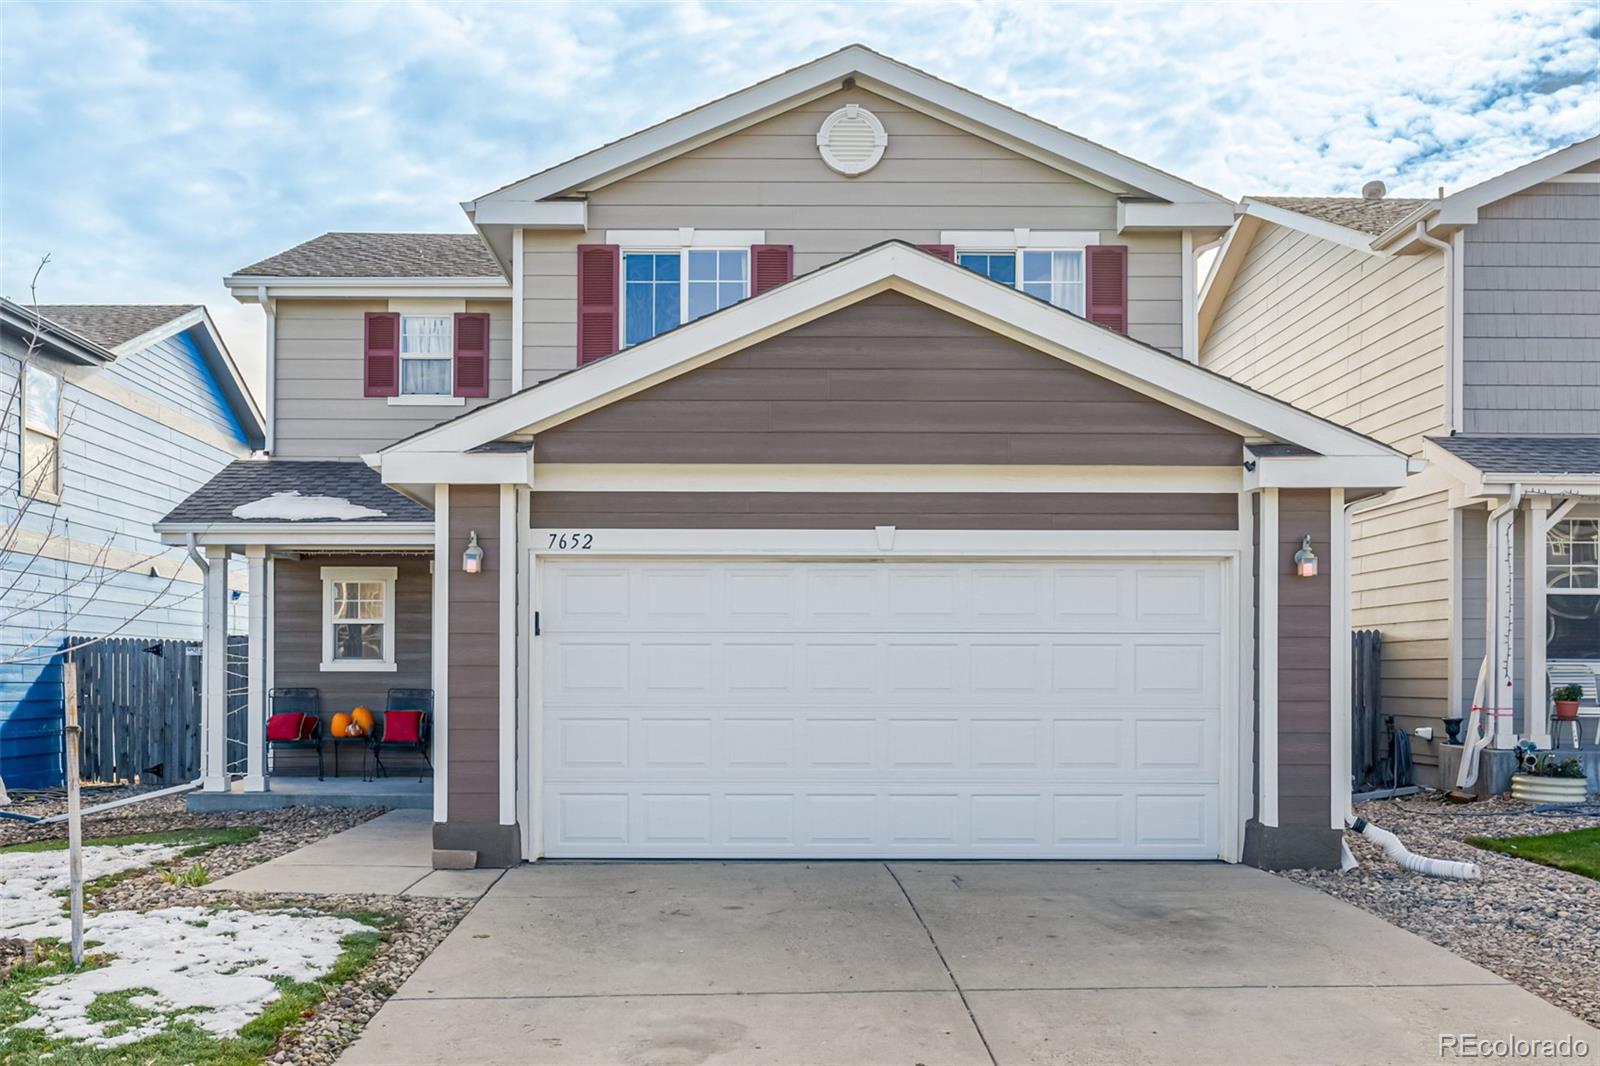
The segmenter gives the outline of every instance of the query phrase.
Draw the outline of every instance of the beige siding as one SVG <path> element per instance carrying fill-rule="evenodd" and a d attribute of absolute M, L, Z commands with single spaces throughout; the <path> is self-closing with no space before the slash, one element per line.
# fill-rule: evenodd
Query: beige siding
<path fill-rule="evenodd" d="M 1423 436 L 1444 431 L 1443 278 L 1439 254 L 1380 259 L 1292 229 L 1264 224 L 1246 255 L 1201 353 L 1201 364 L 1413 454 L 1421 454 Z M 1354 516 L 1352 564 L 1353 625 L 1384 633 L 1384 708 L 1406 726 L 1437 723 L 1447 705 L 1450 574 L 1449 514 L 1446 493 L 1404 489 L 1394 501 Z M 1415 759 L 1424 765 L 1435 761 L 1428 745 L 1416 745 Z"/>
<path fill-rule="evenodd" d="M 389 310 L 386 300 L 279 300 L 277 314 L 275 458 L 347 459 L 375 450 L 488 401 L 468 400 L 464 406 L 391 406 L 386 399 L 363 397 L 363 333 L 365 312 Z M 468 301 L 464 310 L 491 315 L 490 398 L 505 396 L 510 390 L 511 319 L 509 301 Z"/>
<path fill-rule="evenodd" d="M 795 245 L 795 272 L 804 273 L 887 239 L 935 244 L 943 229 L 1093 230 L 1103 242 L 1129 245 L 1130 331 L 1135 338 L 1177 352 L 1181 344 L 1181 255 L 1179 234 L 1117 235 L 1114 195 L 904 106 L 863 91 L 841 90 L 590 193 L 588 235 L 527 233 L 525 239 L 525 357 L 529 384 L 571 367 L 575 361 L 575 245 L 603 240 L 607 228 L 666 229 L 685 227 L 764 230 L 768 242 Z M 857 178 L 844 178 L 823 165 L 814 138 L 825 115 L 848 102 L 861 103 L 884 121 L 890 143 L 879 166 Z"/>

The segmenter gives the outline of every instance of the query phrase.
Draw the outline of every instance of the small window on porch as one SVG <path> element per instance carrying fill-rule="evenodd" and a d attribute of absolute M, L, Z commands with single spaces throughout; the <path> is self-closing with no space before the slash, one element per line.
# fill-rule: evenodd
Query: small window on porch
<path fill-rule="evenodd" d="M 1575 519 L 1554 523 L 1549 531 L 1546 548 L 1547 654 L 1549 660 L 1576 660 L 1600 662 L 1600 519 Z"/>
<path fill-rule="evenodd" d="M 395 671 L 394 634 L 396 567 L 322 567 L 321 573 L 323 584 L 323 630 L 321 671 Z"/>

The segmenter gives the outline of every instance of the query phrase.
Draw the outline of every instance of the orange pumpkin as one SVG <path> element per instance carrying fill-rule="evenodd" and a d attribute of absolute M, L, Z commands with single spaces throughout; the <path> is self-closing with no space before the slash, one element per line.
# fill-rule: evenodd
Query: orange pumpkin
<path fill-rule="evenodd" d="M 359 728 L 360 735 L 369 735 L 374 731 L 375 721 L 372 712 L 364 706 L 357 706 L 351 713 L 352 720 Z"/>
<path fill-rule="evenodd" d="M 344 712 L 339 712 L 333 715 L 330 725 L 331 733 L 334 737 L 341 737 L 349 735 L 349 729 L 352 720 L 350 715 Z"/>

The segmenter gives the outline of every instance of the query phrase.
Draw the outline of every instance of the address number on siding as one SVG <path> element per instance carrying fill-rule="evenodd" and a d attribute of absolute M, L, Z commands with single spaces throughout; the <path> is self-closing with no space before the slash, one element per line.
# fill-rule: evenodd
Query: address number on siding
<path fill-rule="evenodd" d="M 585 532 L 574 531 L 570 532 L 549 532 L 548 537 L 547 550 L 591 550 L 594 542 L 594 534 Z"/>

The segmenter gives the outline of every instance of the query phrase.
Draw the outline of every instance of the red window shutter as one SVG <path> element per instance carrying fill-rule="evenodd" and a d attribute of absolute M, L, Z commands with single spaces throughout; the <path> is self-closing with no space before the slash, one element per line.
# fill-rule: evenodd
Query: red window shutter
<path fill-rule="evenodd" d="M 578 321 L 577 326 L 577 363 L 581 365 L 616 352 L 619 346 L 620 248 L 616 245 L 592 245 L 577 246 Z"/>
<path fill-rule="evenodd" d="M 368 312 L 365 316 L 364 339 L 364 397 L 390 397 L 399 395 L 399 352 L 400 314 L 392 312 Z"/>
<path fill-rule="evenodd" d="M 751 295 L 757 295 L 793 279 L 793 245 L 760 244 L 751 246 Z"/>
<path fill-rule="evenodd" d="M 1085 248 L 1086 306 L 1086 317 L 1091 321 L 1125 334 L 1128 332 L 1128 246 L 1102 245 Z"/>
<path fill-rule="evenodd" d="M 489 393 L 489 339 L 490 317 L 487 313 L 457 313 L 454 317 L 454 395 L 458 397 L 487 397 Z"/>
<path fill-rule="evenodd" d="M 924 244 L 916 246 L 921 250 L 951 263 L 955 263 L 955 246 L 944 244 Z"/>

